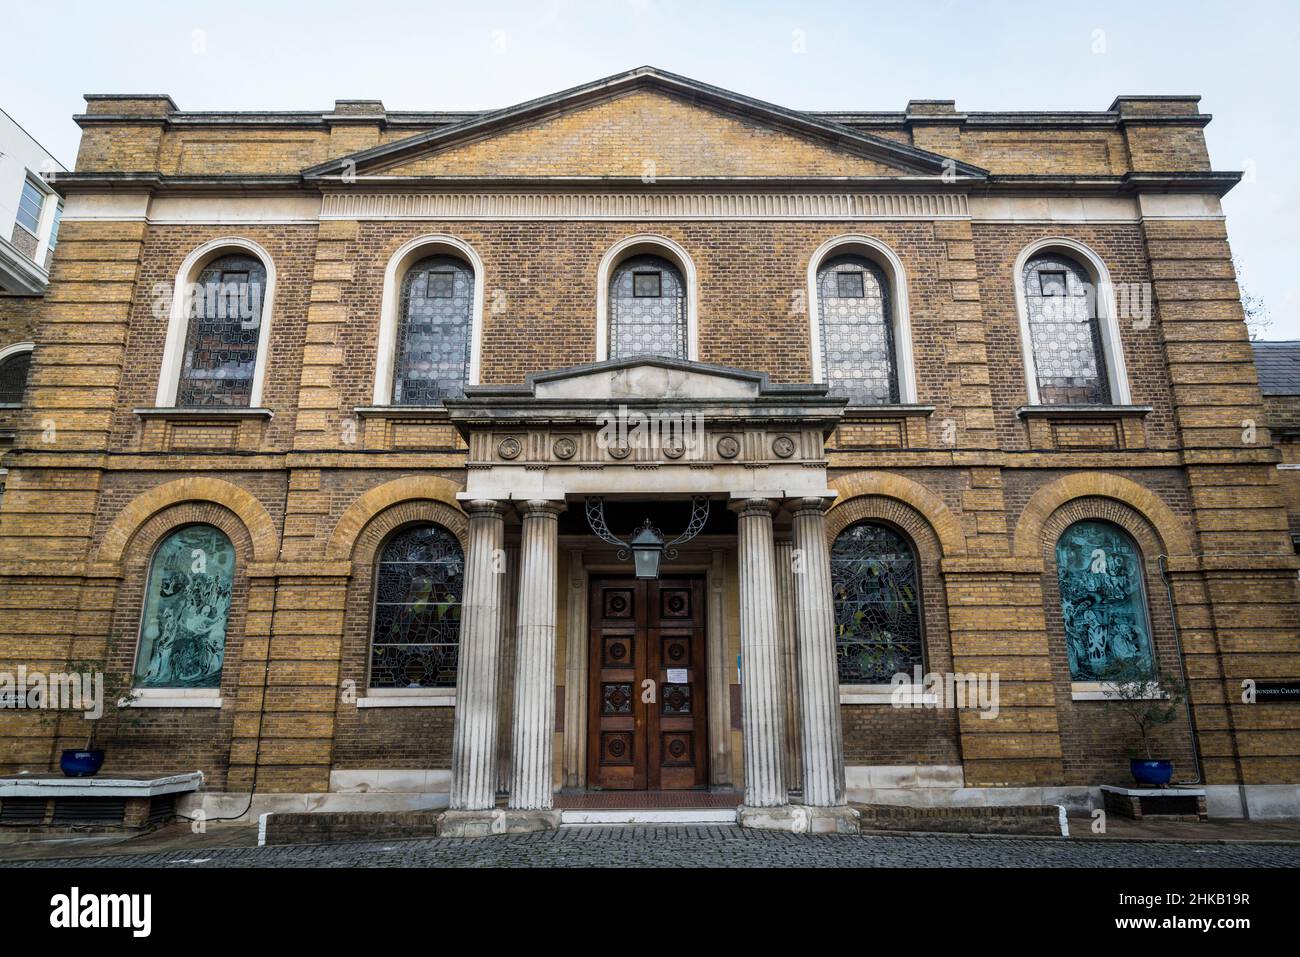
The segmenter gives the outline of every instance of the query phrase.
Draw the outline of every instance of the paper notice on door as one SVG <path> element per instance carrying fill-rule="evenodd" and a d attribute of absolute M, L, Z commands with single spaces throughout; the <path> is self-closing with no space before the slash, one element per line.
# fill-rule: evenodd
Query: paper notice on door
<path fill-rule="evenodd" d="M 670 683 L 684 683 L 688 681 L 688 669 L 682 668 L 669 668 L 667 671 L 667 681 Z"/>

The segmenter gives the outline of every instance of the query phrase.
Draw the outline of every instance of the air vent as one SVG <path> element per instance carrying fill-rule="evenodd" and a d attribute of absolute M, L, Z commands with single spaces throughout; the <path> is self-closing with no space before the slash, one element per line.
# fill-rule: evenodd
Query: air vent
<path fill-rule="evenodd" d="M 153 796 L 150 800 L 148 816 L 146 821 L 147 825 L 153 825 L 171 822 L 176 816 L 176 794 L 171 794 Z"/>
<path fill-rule="evenodd" d="M 56 825 L 85 824 L 108 825 L 121 825 L 124 821 L 126 804 L 125 799 L 113 798 L 83 798 L 59 798 L 55 803 L 52 823 Z"/>
<path fill-rule="evenodd" d="M 44 820 L 47 802 L 45 798 L 5 798 L 0 804 L 0 825 L 17 825 L 42 824 Z"/>

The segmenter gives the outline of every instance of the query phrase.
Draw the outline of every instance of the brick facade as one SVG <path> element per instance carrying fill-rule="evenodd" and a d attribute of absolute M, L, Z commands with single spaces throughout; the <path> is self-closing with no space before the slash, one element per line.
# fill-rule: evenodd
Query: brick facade
<path fill-rule="evenodd" d="M 813 253 L 838 236 L 863 236 L 893 250 L 905 273 L 917 403 L 931 410 L 853 409 L 827 443 L 834 531 L 867 516 L 901 527 L 918 549 L 928 669 L 1000 673 L 1001 716 L 844 704 L 844 746 L 848 765 L 962 765 L 967 786 L 1095 785 L 1124 775 L 1124 730 L 1099 702 L 1072 699 L 1052 550 L 1059 531 L 1080 518 L 1112 520 L 1139 544 L 1156 655 L 1171 670 L 1185 658 L 1205 780 L 1217 785 L 1300 782 L 1300 711 L 1283 704 L 1242 704 L 1241 681 L 1294 679 L 1300 672 L 1293 515 L 1279 484 L 1218 201 L 1235 177 L 1211 172 L 1194 98 L 1124 99 L 1074 128 L 1016 114 L 960 114 L 951 105 L 912 103 L 906 113 L 791 114 L 705 88 L 692 99 L 661 74 L 637 72 L 611 94 L 561 94 L 543 115 L 385 114 L 381 104 L 340 102 L 330 114 L 229 115 L 199 126 L 165 98 L 89 98 L 77 168 L 62 185 L 69 204 L 45 297 L 0 300 L 0 344 L 30 336 L 38 344 L 0 510 L 0 667 L 57 670 L 68 660 L 96 656 L 116 636 L 110 669 L 131 667 L 148 556 L 169 528 L 205 520 L 226 531 L 240 557 L 218 710 L 151 709 L 100 729 L 111 770 L 205 770 L 214 789 L 323 792 L 333 770 L 448 768 L 452 708 L 357 708 L 339 689 L 366 686 L 373 564 L 383 537 L 406 521 L 436 519 L 463 536 L 464 442 L 437 409 L 423 419 L 371 413 L 388 264 L 407 241 L 450 235 L 481 257 L 484 288 L 480 383 L 511 385 L 530 373 L 595 361 L 597 279 L 606 250 L 630 235 L 664 236 L 688 252 L 695 272 L 699 361 L 768 373 L 775 383 L 809 382 L 814 372 L 806 301 Z M 274 262 L 276 281 L 260 416 L 210 422 L 151 414 L 162 371 L 172 281 L 196 246 L 230 236 L 257 243 Z M 1018 413 L 1028 402 L 1014 270 L 1024 248 L 1054 238 L 1088 247 L 1117 283 L 1146 288 L 1155 312 L 1117 325 L 1132 407 L 1086 418 Z M 81 717 L 0 710 L 0 772 L 47 769 L 85 736 Z M 564 203 L 593 203 L 590 176 L 635 199 L 625 213 L 568 214 Z M 403 194 L 464 195 L 464 216 L 403 214 Z M 550 215 L 514 215 L 494 194 L 516 190 L 557 197 Z M 1168 753 L 1187 769 L 1193 744 L 1185 721 L 1161 730 Z M 886 196 L 869 216 L 836 211 L 845 192 Z M 657 216 L 638 211 L 661 193 L 690 213 Z M 740 213 L 734 193 L 764 194 Z M 920 188 L 938 205 L 914 206 Z"/>

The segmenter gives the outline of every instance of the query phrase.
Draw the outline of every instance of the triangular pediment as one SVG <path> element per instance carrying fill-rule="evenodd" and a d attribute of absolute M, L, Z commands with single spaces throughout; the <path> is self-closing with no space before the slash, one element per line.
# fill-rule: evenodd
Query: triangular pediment
<path fill-rule="evenodd" d="M 828 388 L 823 384 L 772 384 L 764 373 L 685 360 L 646 356 L 616 360 L 609 360 L 530 374 L 522 385 L 468 386 L 466 400 L 456 400 L 448 404 L 472 404 L 477 400 L 510 400 L 527 399 L 558 403 L 611 403 L 641 401 L 666 402 L 747 402 L 776 399 L 825 399 Z"/>
<path fill-rule="evenodd" d="M 650 68 L 644 68 L 371 149 L 304 171 L 308 179 L 343 177 L 395 179 L 626 179 L 648 183 L 688 179 L 945 178 L 981 178 L 984 171 L 928 152 Z"/>

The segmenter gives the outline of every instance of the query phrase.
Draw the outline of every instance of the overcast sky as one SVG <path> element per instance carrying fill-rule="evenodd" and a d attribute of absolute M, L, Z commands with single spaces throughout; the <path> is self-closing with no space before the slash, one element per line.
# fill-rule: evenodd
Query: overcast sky
<path fill-rule="evenodd" d="M 1104 110 L 1117 94 L 1201 94 L 1201 110 L 1215 117 L 1206 132 L 1214 167 L 1250 174 L 1225 200 L 1232 243 L 1247 291 L 1264 300 L 1272 320 L 1266 338 L 1300 338 L 1300 190 L 1291 164 L 1300 152 L 1300 3 L 1292 2 L 979 2 L 867 2 L 863 0 L 725 3 L 702 0 L 535 0 L 517 3 L 356 1 L 84 2 L 6 4 L 4 53 L 0 57 L 0 105 L 65 164 L 73 164 L 79 133 L 70 116 L 84 110 L 83 93 L 167 93 L 185 110 L 325 110 L 338 98 L 379 98 L 391 109 L 484 109 L 504 106 L 646 63 L 791 108 L 827 110 L 900 110 L 913 98 L 952 98 L 964 110 Z"/>

